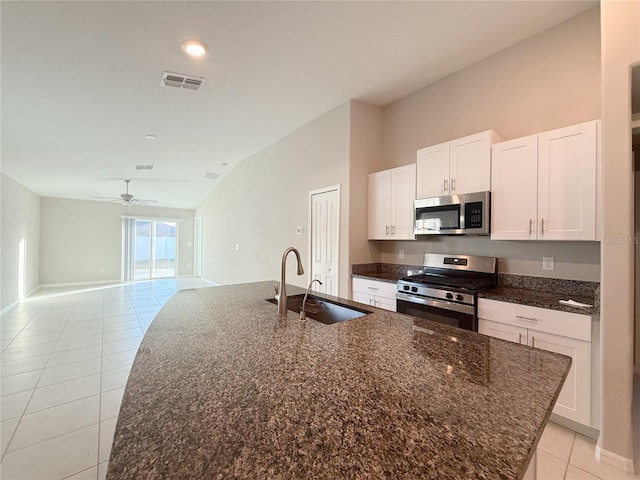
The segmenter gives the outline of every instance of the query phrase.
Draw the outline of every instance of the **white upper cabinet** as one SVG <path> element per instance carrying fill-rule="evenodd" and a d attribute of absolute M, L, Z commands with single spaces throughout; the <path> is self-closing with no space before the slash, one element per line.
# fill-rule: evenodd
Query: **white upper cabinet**
<path fill-rule="evenodd" d="M 491 184 L 491 145 L 499 139 L 493 130 L 483 132 L 433 146 L 424 148 L 417 151 L 417 198 L 425 198 L 437 196 L 470 193 L 490 190 Z"/>
<path fill-rule="evenodd" d="M 491 238 L 501 240 L 531 239 L 536 240 L 596 240 L 597 120 L 493 145 L 492 158 L 492 219 Z"/>
<path fill-rule="evenodd" d="M 596 190 L 597 154 L 597 122 L 593 121 L 544 133 L 538 136 L 538 218 L 540 226 L 538 233 L 538 239 L 561 240 L 596 240 Z"/>
<path fill-rule="evenodd" d="M 416 186 L 416 165 L 414 164 L 369 174 L 369 182 L 368 239 L 416 239 L 413 230 L 414 225 L 413 214 Z"/>
<path fill-rule="evenodd" d="M 493 145 L 492 160 L 492 194 L 491 239 L 518 239 L 527 240 L 536 238 L 537 204 L 537 188 L 538 138 L 536 134 L 528 137 L 511 140 Z"/>
<path fill-rule="evenodd" d="M 421 149 L 417 151 L 417 179 L 416 190 L 417 198 L 424 198 L 440 196 L 449 194 L 449 160 L 450 144 L 447 142 L 441 144 Z"/>

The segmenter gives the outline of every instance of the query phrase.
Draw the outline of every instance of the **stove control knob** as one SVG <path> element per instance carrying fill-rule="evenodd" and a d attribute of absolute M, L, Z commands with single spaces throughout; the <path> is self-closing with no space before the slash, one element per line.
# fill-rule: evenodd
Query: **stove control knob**
<path fill-rule="evenodd" d="M 458 294 L 455 296 L 456 300 L 461 301 L 464 299 L 464 298 L 462 294 Z"/>
<path fill-rule="evenodd" d="M 413 292 L 417 292 L 418 290 L 418 288 L 416 287 L 411 287 L 411 291 Z"/>
<path fill-rule="evenodd" d="M 407 291 L 410 290 L 410 286 L 406 285 L 405 286 L 404 284 L 403 289 Z"/>
<path fill-rule="evenodd" d="M 453 294 L 449 292 L 448 291 L 445 295 L 446 298 L 449 299 L 453 299 Z"/>

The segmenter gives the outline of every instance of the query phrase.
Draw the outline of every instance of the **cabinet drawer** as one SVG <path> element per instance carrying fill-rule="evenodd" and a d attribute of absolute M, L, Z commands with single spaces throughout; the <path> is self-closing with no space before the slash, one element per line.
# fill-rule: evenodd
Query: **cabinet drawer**
<path fill-rule="evenodd" d="M 391 299 L 395 299 L 397 288 L 396 283 L 383 282 L 359 278 L 353 278 L 352 283 L 352 289 L 359 292 L 366 293 L 377 296 L 385 297 Z"/>
<path fill-rule="evenodd" d="M 548 333 L 554 334 L 589 342 L 591 341 L 591 316 L 516 304 L 481 298 L 478 302 L 478 317 L 484 319 Z"/>

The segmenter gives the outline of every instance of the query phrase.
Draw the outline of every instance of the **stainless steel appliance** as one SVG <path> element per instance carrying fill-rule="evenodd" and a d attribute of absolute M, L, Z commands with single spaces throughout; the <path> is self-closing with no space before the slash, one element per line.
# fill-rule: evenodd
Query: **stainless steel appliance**
<path fill-rule="evenodd" d="M 488 235 L 490 231 L 490 191 L 419 199 L 414 201 L 415 213 L 414 233 L 418 235 L 422 234 L 471 235 Z"/>
<path fill-rule="evenodd" d="M 397 285 L 397 311 L 403 313 L 477 332 L 477 292 L 487 289 L 497 287 L 497 259 L 493 257 L 486 257 L 463 255 L 433 254 L 424 254 L 424 272 L 402 278 Z"/>

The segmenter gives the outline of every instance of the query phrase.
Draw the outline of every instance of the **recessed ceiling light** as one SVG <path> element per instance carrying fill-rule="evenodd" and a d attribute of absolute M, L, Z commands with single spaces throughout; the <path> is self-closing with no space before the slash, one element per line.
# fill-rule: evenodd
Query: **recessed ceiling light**
<path fill-rule="evenodd" d="M 207 45 L 200 41 L 196 40 L 185 40 L 181 45 L 183 50 L 189 55 L 193 57 L 202 57 L 207 53 L 208 49 Z"/>
<path fill-rule="evenodd" d="M 153 140 L 157 139 L 157 136 L 152 134 L 146 134 L 144 138 L 146 139 Z"/>

